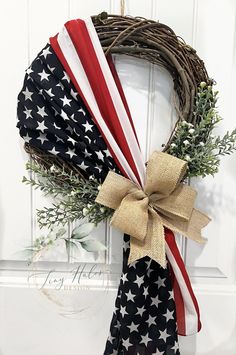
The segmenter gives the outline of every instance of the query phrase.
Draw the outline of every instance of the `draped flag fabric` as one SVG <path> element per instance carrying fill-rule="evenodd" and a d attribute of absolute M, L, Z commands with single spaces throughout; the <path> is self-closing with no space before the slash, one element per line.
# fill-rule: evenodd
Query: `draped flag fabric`
<path fill-rule="evenodd" d="M 38 55 L 26 71 L 23 88 L 19 94 L 17 112 L 18 120 L 17 124 L 20 134 L 29 145 L 58 156 L 77 165 L 87 177 L 92 176 L 103 182 L 109 170 L 114 170 L 141 186 L 145 183 L 145 167 L 137 136 L 125 96 L 111 57 L 106 58 L 104 54 L 91 19 L 85 20 L 73 20 L 66 23 L 62 29 L 45 47 Z M 165 233 L 166 251 L 168 266 L 164 269 L 154 261 L 146 257 L 128 265 L 129 245 L 130 236 L 124 235 L 123 264 L 121 280 L 119 285 L 115 308 L 110 327 L 110 334 L 106 343 L 104 355 L 119 354 L 141 355 L 158 354 L 179 354 L 177 334 L 188 335 L 198 332 L 201 327 L 198 305 L 173 233 L 166 229 Z"/>

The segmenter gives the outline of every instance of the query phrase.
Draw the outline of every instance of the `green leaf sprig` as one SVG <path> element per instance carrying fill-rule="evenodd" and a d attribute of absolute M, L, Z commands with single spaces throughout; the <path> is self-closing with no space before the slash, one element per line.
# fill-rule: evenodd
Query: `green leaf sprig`
<path fill-rule="evenodd" d="M 168 150 L 168 153 L 188 162 L 188 168 L 186 177 L 204 176 L 213 175 L 218 172 L 220 161 L 220 157 L 222 156 L 231 154 L 236 148 L 236 128 L 231 132 L 227 132 L 223 137 L 215 136 L 213 131 L 217 127 L 218 123 L 222 120 L 217 111 L 216 105 L 218 98 L 218 92 L 213 90 L 212 86 L 208 86 L 203 81 L 198 88 L 193 115 L 193 123 L 186 122 L 185 120 L 180 121 L 175 132 L 173 141 Z"/>

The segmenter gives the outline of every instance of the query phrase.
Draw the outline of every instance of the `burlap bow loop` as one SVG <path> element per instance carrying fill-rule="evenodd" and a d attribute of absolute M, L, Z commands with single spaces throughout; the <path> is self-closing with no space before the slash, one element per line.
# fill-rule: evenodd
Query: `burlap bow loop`
<path fill-rule="evenodd" d="M 168 228 L 198 242 L 205 242 L 201 235 L 201 229 L 209 223 L 209 218 L 194 208 L 194 204 L 196 197 L 196 191 L 189 186 L 181 183 L 186 171 L 187 166 L 186 162 L 168 154 L 160 152 L 154 152 L 151 156 L 147 164 L 145 185 L 143 189 L 128 179 L 111 171 L 108 174 L 102 186 L 96 199 L 96 202 L 111 208 L 115 210 L 111 220 L 111 224 L 125 233 L 131 236 L 130 248 L 129 263 L 147 255 L 159 263 L 162 267 L 166 267 L 164 226 Z"/>

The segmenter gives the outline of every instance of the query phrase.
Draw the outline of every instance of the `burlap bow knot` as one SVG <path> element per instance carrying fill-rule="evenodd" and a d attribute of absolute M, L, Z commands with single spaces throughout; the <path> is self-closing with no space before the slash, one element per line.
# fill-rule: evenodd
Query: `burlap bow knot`
<path fill-rule="evenodd" d="M 115 210 L 110 224 L 131 236 L 130 245 L 129 263 L 145 256 L 148 256 L 157 262 L 163 267 L 166 267 L 165 244 L 164 226 L 175 232 L 178 232 L 189 238 L 201 243 L 207 241 L 201 237 L 201 229 L 209 223 L 210 219 L 204 214 L 193 208 L 196 197 L 196 191 L 190 186 L 181 183 L 186 171 L 187 163 L 184 161 L 165 153 L 155 151 L 151 156 L 147 164 L 145 185 L 143 190 L 130 180 L 120 175 L 110 171 L 100 189 L 96 202 L 111 208 Z"/>

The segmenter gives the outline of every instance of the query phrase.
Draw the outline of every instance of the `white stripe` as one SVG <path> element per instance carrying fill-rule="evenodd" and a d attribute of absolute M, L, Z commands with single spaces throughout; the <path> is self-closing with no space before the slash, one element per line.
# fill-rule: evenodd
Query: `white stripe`
<path fill-rule="evenodd" d="M 139 185 L 139 183 L 135 175 L 129 165 L 126 159 L 112 135 L 103 118 L 98 107 L 97 103 L 82 64 L 79 58 L 75 48 L 68 32 L 65 26 L 64 26 L 58 35 L 57 40 L 61 50 L 76 80 L 83 93 L 84 96 L 87 101 L 90 108 L 92 112 L 108 141 L 115 155 L 119 161 L 127 175 L 134 182 Z"/>
<path fill-rule="evenodd" d="M 166 253 L 169 261 L 171 265 L 182 294 L 184 304 L 185 320 L 185 335 L 192 335 L 197 333 L 198 331 L 198 315 L 195 308 L 193 301 L 186 284 L 181 271 L 176 260 L 173 255 L 167 243 L 166 244 Z"/>
<path fill-rule="evenodd" d="M 103 50 L 96 31 L 90 16 L 88 19 L 84 20 L 89 34 L 100 65 L 102 71 L 107 85 L 118 117 L 125 135 L 134 161 L 141 181 L 142 187 L 144 187 L 145 175 L 145 166 L 143 158 L 135 135 L 131 124 L 122 100 L 114 79 L 113 77 Z"/>

